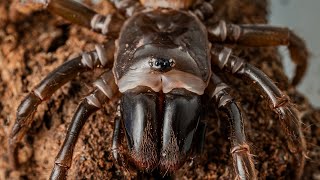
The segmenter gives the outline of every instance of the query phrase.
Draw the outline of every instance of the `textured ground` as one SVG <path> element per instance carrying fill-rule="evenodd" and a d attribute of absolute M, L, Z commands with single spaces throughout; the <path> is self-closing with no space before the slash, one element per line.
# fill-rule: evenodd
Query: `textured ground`
<path fill-rule="evenodd" d="M 59 65 L 83 51 L 92 49 L 95 42 L 106 42 L 106 38 L 83 28 L 73 25 L 44 11 L 29 12 L 10 1 L 0 0 L 0 7 L 0 143 L 0 179 L 47 179 L 54 163 L 54 159 L 64 139 L 66 131 L 73 113 L 78 103 L 91 89 L 92 78 L 97 76 L 99 72 L 83 74 L 56 92 L 51 99 L 39 106 L 34 123 L 19 152 L 19 159 L 22 165 L 18 170 L 11 170 L 8 164 L 7 149 L 7 139 L 15 119 L 15 112 L 21 100 L 45 75 Z M 260 179 L 288 179 L 295 169 L 292 156 L 289 152 L 285 141 L 280 131 L 277 115 L 270 110 L 267 103 L 252 86 L 228 75 L 225 79 L 234 89 L 232 93 L 243 108 L 246 117 L 245 121 L 246 133 L 251 146 Z M 67 179 L 106 179 L 117 178 L 128 179 L 136 177 L 136 171 L 127 168 L 115 166 L 112 160 L 110 152 L 110 146 L 115 105 L 111 104 L 103 110 L 92 116 L 85 126 L 81 134 L 74 153 L 73 163 Z M 281 89 L 288 93 L 300 111 L 303 123 L 303 131 L 306 137 L 309 153 L 304 175 L 304 179 L 320 179 L 320 111 L 310 106 L 307 99 L 290 86 L 282 68 L 280 59 L 275 48 L 243 48 L 234 46 L 235 52 L 261 69 L 274 80 Z M 207 119 L 209 126 L 205 148 L 203 155 L 198 159 L 198 163 L 188 163 L 176 173 L 176 178 L 182 179 L 229 179 L 232 172 L 232 164 L 229 152 L 230 144 L 228 140 L 228 124 L 225 119 L 218 120 L 212 106 Z M 254 0 L 215 0 L 214 5 L 217 17 L 236 23 L 266 23 L 267 9 L 267 3 L 263 0 L 258 1 Z M 103 14 L 107 4 L 103 2 L 103 5 L 94 8 Z"/>

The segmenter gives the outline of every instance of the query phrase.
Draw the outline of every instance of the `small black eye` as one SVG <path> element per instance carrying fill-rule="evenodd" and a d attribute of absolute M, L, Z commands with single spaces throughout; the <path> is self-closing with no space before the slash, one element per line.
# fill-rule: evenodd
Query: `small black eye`
<path fill-rule="evenodd" d="M 173 59 L 172 58 L 168 58 L 158 57 L 156 58 L 151 58 L 149 62 L 148 62 L 151 68 L 155 70 L 163 71 L 167 71 L 171 69 L 173 66 L 174 68 L 175 63 Z"/>

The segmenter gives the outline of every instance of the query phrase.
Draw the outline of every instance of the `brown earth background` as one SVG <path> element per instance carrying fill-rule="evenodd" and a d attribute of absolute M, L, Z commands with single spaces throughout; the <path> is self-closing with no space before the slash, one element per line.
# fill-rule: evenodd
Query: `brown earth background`
<path fill-rule="evenodd" d="M 21 6 L 17 1 L 0 0 L 0 145 L 0 180 L 13 179 L 47 179 L 53 166 L 55 157 L 64 139 L 66 131 L 74 111 L 81 100 L 92 88 L 91 84 L 100 72 L 86 73 L 79 76 L 56 92 L 51 99 L 39 106 L 34 122 L 19 151 L 19 160 L 22 165 L 18 170 L 12 170 L 8 164 L 7 148 L 8 136 L 15 119 L 15 112 L 20 102 L 33 87 L 51 71 L 68 59 L 76 56 L 85 51 L 92 50 L 95 43 L 105 42 L 107 38 L 68 22 L 45 11 L 30 11 Z M 250 143 L 258 173 L 259 179 L 288 179 L 293 174 L 295 167 L 292 154 L 288 150 L 285 138 L 279 125 L 277 115 L 271 111 L 267 102 L 251 85 L 225 73 L 224 78 L 233 89 L 231 93 L 237 100 L 245 113 L 245 125 L 247 138 Z M 68 179 L 135 179 L 137 174 L 133 168 L 115 166 L 110 151 L 112 134 L 113 120 L 116 104 L 111 103 L 89 119 L 83 129 L 75 149 L 72 166 L 68 175 Z M 301 113 L 299 114 L 303 122 L 303 131 L 306 137 L 308 148 L 308 158 L 304 174 L 304 179 L 320 179 L 320 110 L 313 108 L 305 97 L 289 84 L 285 74 L 276 48 L 249 48 L 233 46 L 236 53 L 264 71 L 279 87 L 289 95 Z M 188 163 L 174 174 L 177 179 L 230 179 L 232 172 L 232 160 L 229 152 L 230 144 L 228 137 L 228 124 L 227 119 L 223 118 L 218 119 L 212 104 L 206 119 L 209 124 L 204 152 L 194 163 Z M 267 23 L 268 5 L 267 0 L 214 0 L 214 7 L 217 20 L 222 19 L 235 23 Z M 108 2 L 103 2 L 98 5 L 89 5 L 104 15 L 108 6 Z M 225 117 L 221 112 L 220 117 Z"/>

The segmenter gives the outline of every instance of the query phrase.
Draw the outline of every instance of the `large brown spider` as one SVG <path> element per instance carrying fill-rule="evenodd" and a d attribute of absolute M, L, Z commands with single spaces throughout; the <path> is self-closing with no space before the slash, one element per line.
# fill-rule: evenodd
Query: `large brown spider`
<path fill-rule="evenodd" d="M 226 111 L 229 116 L 231 132 L 232 154 L 236 176 L 240 179 L 256 179 L 256 174 L 249 147 L 245 138 L 241 112 L 233 99 L 228 93 L 228 87 L 218 76 L 214 71 L 227 70 L 233 74 L 253 81 L 268 98 L 272 109 L 279 115 L 281 124 L 287 133 L 290 149 L 294 153 L 302 154 L 298 167 L 303 170 L 304 160 L 305 142 L 301 131 L 300 122 L 295 109 L 286 95 L 282 93 L 268 77 L 258 69 L 233 54 L 231 49 L 222 44 L 238 44 L 248 46 L 266 46 L 287 45 L 291 54 L 292 60 L 298 64 L 296 74 L 293 80 L 294 85 L 298 83 L 305 72 L 307 55 L 304 42 L 288 29 L 263 25 L 243 25 L 229 24 L 222 20 L 216 24 L 209 21 L 214 14 L 211 4 L 204 1 L 194 2 L 190 0 L 181 1 L 171 0 L 112 1 L 118 12 L 104 16 L 99 14 L 78 3 L 70 0 L 39 1 L 50 10 L 72 22 L 76 23 L 115 38 L 115 44 L 112 40 L 102 46 L 97 45 L 95 49 L 65 63 L 49 74 L 22 102 L 18 109 L 16 122 L 10 136 L 10 157 L 12 164 L 16 165 L 16 150 L 17 144 L 25 134 L 32 122 L 32 118 L 39 104 L 50 97 L 57 89 L 80 73 L 99 67 L 106 70 L 94 84 L 96 88 L 80 104 L 73 118 L 64 143 L 56 159 L 55 166 L 51 175 L 51 179 L 64 179 L 71 164 L 73 150 L 82 127 L 89 116 L 110 100 L 122 96 L 118 116 L 115 121 L 114 137 L 112 148 L 113 155 L 117 160 L 118 154 L 118 135 L 120 128 L 124 128 L 130 153 L 127 159 L 140 170 L 150 171 L 156 168 L 163 172 L 172 172 L 180 168 L 191 154 L 199 152 L 204 141 L 204 137 L 206 124 L 199 118 L 205 101 L 212 99 L 220 109 Z M 299 178 L 301 172 L 296 175 Z"/>

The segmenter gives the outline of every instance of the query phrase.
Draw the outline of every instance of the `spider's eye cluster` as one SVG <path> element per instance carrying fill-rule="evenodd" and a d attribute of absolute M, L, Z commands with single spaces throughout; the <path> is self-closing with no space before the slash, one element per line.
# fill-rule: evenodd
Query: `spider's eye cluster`
<path fill-rule="evenodd" d="M 150 67 L 155 70 L 162 71 L 167 71 L 171 69 L 175 65 L 175 61 L 171 58 L 164 58 L 160 57 L 162 58 L 151 58 L 148 63 L 149 63 Z"/>

